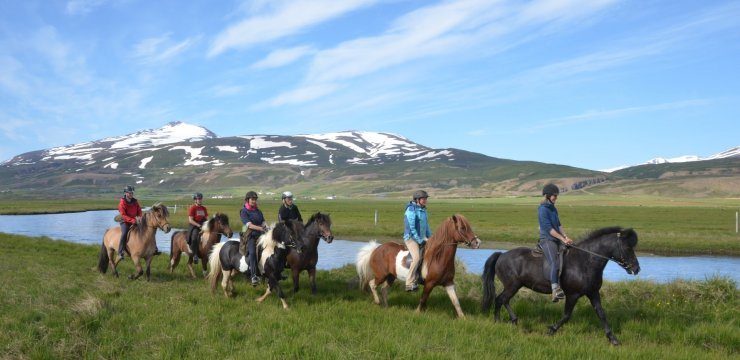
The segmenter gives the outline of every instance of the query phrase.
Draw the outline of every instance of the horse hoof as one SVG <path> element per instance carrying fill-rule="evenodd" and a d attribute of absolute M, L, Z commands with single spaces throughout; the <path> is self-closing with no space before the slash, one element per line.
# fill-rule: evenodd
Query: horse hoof
<path fill-rule="evenodd" d="M 548 329 L 549 327 L 548 335 L 552 336 L 556 333 L 557 329 L 553 326 L 549 326 Z"/>

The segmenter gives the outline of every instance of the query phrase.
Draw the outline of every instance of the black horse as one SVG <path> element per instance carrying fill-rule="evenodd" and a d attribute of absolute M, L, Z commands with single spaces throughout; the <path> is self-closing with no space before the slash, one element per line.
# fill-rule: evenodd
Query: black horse
<path fill-rule="evenodd" d="M 277 292 L 279 298 L 282 303 L 284 309 L 288 309 L 288 305 L 285 300 L 285 296 L 279 282 L 282 278 L 282 271 L 284 270 L 288 254 L 292 249 L 301 254 L 303 247 L 301 236 L 304 228 L 302 223 L 298 221 L 286 220 L 277 224 L 271 237 L 265 236 L 261 236 L 258 246 L 261 251 L 259 265 L 262 273 L 268 284 L 265 294 L 256 300 L 261 303 L 273 291 Z"/>
<path fill-rule="evenodd" d="M 305 270 L 308 272 L 312 294 L 316 294 L 316 286 L 315 282 L 316 272 L 316 267 L 318 259 L 318 252 L 317 250 L 321 237 L 328 243 L 332 243 L 334 237 L 331 230 L 331 220 L 328 214 L 323 214 L 317 211 L 308 221 L 303 233 L 302 239 L 304 246 L 303 251 L 299 252 L 295 249 L 291 249 L 287 257 L 287 266 L 292 270 L 293 293 L 298 292 L 299 288 L 299 274 Z"/>
<path fill-rule="evenodd" d="M 259 270 L 256 269 L 249 269 L 247 258 L 239 253 L 239 241 L 226 241 L 215 245 L 212 250 L 209 259 L 209 272 L 207 276 L 212 291 L 215 291 L 219 278 L 224 277 L 221 284 L 226 297 L 230 297 L 233 293 L 233 283 L 230 278 L 240 273 L 250 274 Z M 281 248 L 291 248 L 300 247 L 300 233 L 297 233 L 291 222 L 279 223 L 265 234 L 260 237 L 260 243 L 269 243 L 272 247 Z M 285 262 L 285 257 L 283 257 L 283 265 Z M 263 256 L 269 256 L 269 254 L 263 254 Z"/>
<path fill-rule="evenodd" d="M 620 344 L 608 324 L 602 305 L 599 292 L 602 285 L 604 268 L 609 260 L 615 261 L 630 274 L 637 274 L 640 270 L 639 262 L 634 252 L 638 239 L 636 232 L 631 228 L 609 227 L 594 231 L 583 240 L 573 245 L 564 253 L 560 284 L 566 295 L 564 314 L 560 321 L 548 328 L 551 336 L 570 319 L 573 310 L 579 298 L 584 295 L 588 297 L 605 330 L 608 340 L 615 345 Z M 523 286 L 541 293 L 551 293 L 551 286 L 543 271 L 546 261 L 543 256 L 534 254 L 532 249 L 523 247 L 510 250 L 504 253 L 496 252 L 487 259 L 482 277 L 484 294 L 481 305 L 482 311 L 487 313 L 495 296 L 494 278 L 497 274 L 503 285 L 504 289 L 495 299 L 494 319 L 500 321 L 500 311 L 502 304 L 507 309 L 511 322 L 516 324 L 518 319 L 508 302 Z"/>

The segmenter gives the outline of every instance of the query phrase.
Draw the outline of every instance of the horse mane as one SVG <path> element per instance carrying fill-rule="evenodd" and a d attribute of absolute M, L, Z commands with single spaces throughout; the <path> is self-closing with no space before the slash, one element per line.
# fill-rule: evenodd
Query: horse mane
<path fill-rule="evenodd" d="M 594 230 L 587 234 L 583 240 L 579 243 L 587 243 L 603 236 L 612 234 L 616 233 L 620 233 L 620 238 L 624 239 L 630 247 L 634 248 L 637 244 L 637 240 L 638 240 L 636 232 L 631 228 L 624 228 L 620 226 L 612 226 Z"/>
<path fill-rule="evenodd" d="M 425 256 L 431 258 L 429 259 L 437 258 L 441 255 L 445 246 L 455 244 L 455 236 L 458 231 L 456 225 L 458 221 L 462 223 L 462 228 L 469 228 L 470 224 L 466 218 L 460 214 L 455 214 L 443 221 L 428 240 L 427 248 Z"/>
<path fill-rule="evenodd" d="M 216 221 L 220 221 L 222 223 L 227 223 L 229 222 L 228 217 L 226 214 L 220 213 L 216 213 L 214 216 L 205 223 L 203 229 L 202 229 L 204 233 L 210 233 L 215 225 Z"/>
<path fill-rule="evenodd" d="M 331 220 L 328 214 L 322 214 L 321 212 L 317 212 L 311 216 L 305 226 L 305 228 L 308 228 L 311 224 L 312 222 L 317 221 L 322 221 L 326 223 L 327 225 L 331 225 Z"/>
<path fill-rule="evenodd" d="M 146 229 L 148 225 L 148 216 L 154 211 L 160 211 L 165 218 L 168 218 L 170 214 L 167 206 L 159 202 L 153 204 L 150 209 L 144 212 L 142 217 L 136 223 L 136 230 L 139 237 L 143 237 L 145 235 Z"/>
<path fill-rule="evenodd" d="M 283 230 L 284 232 L 285 226 L 282 222 L 277 224 L 273 224 L 267 232 L 260 237 L 257 246 L 265 250 L 272 250 L 277 246 L 277 242 L 278 241 L 274 240 L 275 235 L 275 231 L 278 231 L 279 236 Z"/>

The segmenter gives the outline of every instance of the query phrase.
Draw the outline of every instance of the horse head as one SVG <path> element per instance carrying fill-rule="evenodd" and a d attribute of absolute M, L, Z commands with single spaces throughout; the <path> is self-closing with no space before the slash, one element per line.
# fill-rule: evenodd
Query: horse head
<path fill-rule="evenodd" d="M 640 266 L 634 250 L 637 244 L 638 238 L 636 232 L 630 228 L 626 229 L 619 227 L 608 227 L 596 230 L 587 235 L 586 239 L 573 246 L 575 248 L 605 259 L 614 261 L 623 268 L 629 274 L 636 275 L 640 270 Z"/>
<path fill-rule="evenodd" d="M 209 222 L 209 227 L 212 231 L 216 231 L 224 235 L 228 238 L 231 238 L 233 235 L 233 231 L 230 227 L 229 220 L 227 215 L 222 213 L 216 213 L 213 218 Z"/>
<path fill-rule="evenodd" d="M 320 236 L 328 243 L 332 242 L 334 238 L 331 228 L 332 223 L 329 215 L 318 212 L 309 219 L 306 227 L 309 227 L 312 223 L 316 223 L 318 227 Z"/>
<path fill-rule="evenodd" d="M 149 212 L 152 216 L 147 219 L 147 225 L 158 228 L 164 232 L 167 233 L 172 229 L 168 221 L 169 213 L 167 206 L 161 203 L 156 203 L 150 208 Z"/>
<path fill-rule="evenodd" d="M 293 248 L 300 253 L 303 248 L 303 243 L 301 239 L 301 232 L 303 227 L 296 224 L 296 221 L 286 220 L 286 221 L 278 223 L 273 230 L 272 235 L 273 240 L 278 243 L 277 247 Z"/>
<path fill-rule="evenodd" d="M 473 232 L 472 227 L 467 219 L 462 215 L 460 214 L 456 214 L 451 217 L 455 229 L 453 238 L 456 243 L 462 242 L 474 249 L 479 248 L 481 242 L 477 235 Z"/>
<path fill-rule="evenodd" d="M 637 275 L 640 270 L 640 266 L 634 250 L 637 244 L 638 238 L 637 234 L 632 228 L 628 228 L 616 233 L 616 242 L 618 245 L 612 255 L 612 258 L 617 259 L 617 263 L 625 269 L 628 274 Z"/>

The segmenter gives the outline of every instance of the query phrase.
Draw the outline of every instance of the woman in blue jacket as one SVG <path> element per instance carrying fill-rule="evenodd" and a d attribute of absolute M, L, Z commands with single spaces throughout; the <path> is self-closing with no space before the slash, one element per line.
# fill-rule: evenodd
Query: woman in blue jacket
<path fill-rule="evenodd" d="M 246 192 L 244 205 L 240 211 L 240 217 L 243 224 L 243 231 L 248 231 L 247 246 L 247 259 L 249 269 L 251 273 L 251 282 L 252 286 L 257 286 L 259 281 L 257 274 L 257 252 L 256 245 L 258 238 L 269 230 L 263 214 L 257 204 L 258 197 L 257 193 L 253 191 Z"/>
<path fill-rule="evenodd" d="M 411 255 L 412 259 L 409 270 L 409 275 L 406 280 L 406 291 L 415 291 L 418 289 L 417 280 L 417 269 L 420 264 L 421 250 L 432 233 L 429 227 L 426 206 L 428 198 L 427 192 L 423 190 L 418 190 L 413 193 L 413 199 L 409 203 L 406 208 L 404 216 L 404 241 Z"/>
<path fill-rule="evenodd" d="M 560 266 L 558 252 L 561 243 L 568 245 L 572 244 L 572 240 L 567 236 L 562 227 L 557 210 L 555 206 L 559 193 L 559 188 L 555 185 L 550 183 L 544 186 L 542 194 L 545 197 L 538 208 L 538 214 L 540 234 L 540 239 L 539 243 L 544 252 L 544 255 L 550 265 L 549 279 L 551 283 L 552 291 L 552 301 L 556 302 L 566 297 L 559 285 L 558 272 Z"/>

